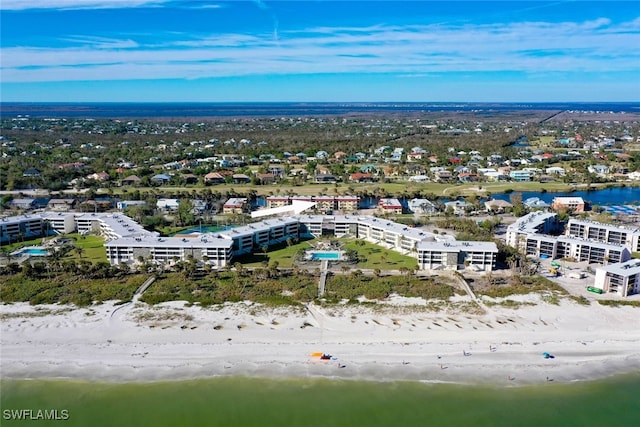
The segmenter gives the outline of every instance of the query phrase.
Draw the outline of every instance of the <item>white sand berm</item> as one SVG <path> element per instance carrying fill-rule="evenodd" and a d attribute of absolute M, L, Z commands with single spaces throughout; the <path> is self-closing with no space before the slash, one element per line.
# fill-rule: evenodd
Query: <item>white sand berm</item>
<path fill-rule="evenodd" d="M 473 314 L 461 308 L 466 302 L 460 297 L 442 311 L 427 310 L 424 300 L 393 298 L 383 306 L 367 307 L 351 305 L 325 307 L 310 305 L 305 310 L 265 308 L 255 304 L 239 303 L 209 308 L 187 307 L 184 302 L 172 302 L 153 307 L 138 302 L 122 306 L 107 303 L 86 308 L 58 306 L 30 306 L 24 303 L 2 305 L 0 372 L 1 378 L 73 378 L 103 381 L 148 381 L 230 376 L 289 378 L 321 377 L 384 381 L 395 380 L 513 385 L 590 380 L 640 369 L 640 309 L 629 307 L 583 306 L 565 298 L 558 306 L 545 303 L 536 294 L 519 298 L 534 305 L 522 305 L 515 309 L 492 305 L 484 314 Z M 314 351 L 333 355 L 331 360 L 321 360 L 310 356 Z M 544 359 L 543 352 L 551 353 L 555 358 Z"/>

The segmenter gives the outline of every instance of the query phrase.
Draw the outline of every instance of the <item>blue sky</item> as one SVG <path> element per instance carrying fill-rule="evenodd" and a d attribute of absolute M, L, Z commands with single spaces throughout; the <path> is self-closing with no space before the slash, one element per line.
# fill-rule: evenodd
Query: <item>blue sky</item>
<path fill-rule="evenodd" d="M 0 96 L 2 101 L 67 101 L 71 102 L 162 101 L 242 102 L 249 101 L 364 102 L 386 101 L 411 102 L 461 101 L 496 102 L 609 101 L 640 101 L 640 1 L 446 1 L 319 1 L 111 0 L 1 0 L 0 5 Z"/>

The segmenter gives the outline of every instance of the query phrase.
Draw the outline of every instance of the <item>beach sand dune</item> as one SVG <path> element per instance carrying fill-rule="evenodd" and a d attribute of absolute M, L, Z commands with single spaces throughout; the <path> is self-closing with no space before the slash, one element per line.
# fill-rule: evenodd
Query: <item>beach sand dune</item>
<path fill-rule="evenodd" d="M 198 378 L 220 376 L 285 377 L 320 377 L 384 381 L 401 380 L 464 383 L 489 383 L 509 386 L 541 383 L 546 381 L 565 382 L 595 379 L 640 368 L 640 329 L 636 327 L 639 309 L 631 307 L 584 306 L 565 299 L 558 306 L 542 302 L 511 308 L 493 306 L 484 314 L 472 314 L 454 305 L 443 311 L 429 311 L 423 306 L 390 305 L 370 307 L 350 305 L 328 307 L 311 304 L 304 308 L 266 308 L 256 304 L 238 303 L 209 308 L 187 307 L 184 302 L 173 302 L 151 307 L 141 303 L 120 306 L 110 303 L 84 308 L 60 306 L 31 306 L 23 303 L 2 305 L 0 376 L 4 378 L 76 378 L 105 381 L 145 381 Z M 332 355 L 326 360 L 312 356 L 312 352 Z M 555 357 L 546 359 L 542 355 L 546 352 Z"/>

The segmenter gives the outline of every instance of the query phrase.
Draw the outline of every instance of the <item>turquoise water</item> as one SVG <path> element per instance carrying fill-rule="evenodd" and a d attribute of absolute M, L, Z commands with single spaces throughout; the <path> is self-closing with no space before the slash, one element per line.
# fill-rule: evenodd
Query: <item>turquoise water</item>
<path fill-rule="evenodd" d="M 25 255 L 34 256 L 48 256 L 49 252 L 45 249 L 31 247 L 33 248 L 24 248 L 14 253 L 17 256 Z"/>
<path fill-rule="evenodd" d="M 408 382 L 381 383 L 315 379 L 277 380 L 242 378 L 223 378 L 169 382 L 113 384 L 57 380 L 3 380 L 0 400 L 3 411 L 2 426 L 44 425 L 87 426 L 261 426 L 302 426 L 306 427 L 375 426 L 558 426 L 569 427 L 636 426 L 640 417 L 640 375 L 636 374 L 601 381 L 567 384 L 548 383 L 538 386 L 511 388 L 465 386 Z M 69 420 L 54 422 L 6 420 L 4 411 L 14 409 L 68 410 Z"/>
<path fill-rule="evenodd" d="M 311 259 L 314 260 L 336 260 L 340 259 L 340 254 L 337 252 L 311 252 Z"/>

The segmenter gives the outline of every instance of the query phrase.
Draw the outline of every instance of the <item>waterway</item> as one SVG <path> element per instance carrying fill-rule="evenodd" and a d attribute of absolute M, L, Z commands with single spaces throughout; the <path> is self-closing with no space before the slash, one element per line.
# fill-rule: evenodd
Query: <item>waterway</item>
<path fill-rule="evenodd" d="M 612 187 L 612 188 L 590 191 L 558 192 L 521 191 L 523 201 L 532 197 L 537 197 L 546 202 L 551 203 L 554 197 L 581 197 L 590 204 L 599 206 L 608 205 L 640 205 L 640 187 Z M 512 193 L 497 193 L 492 195 L 492 198 L 502 200 L 509 201 Z"/>

